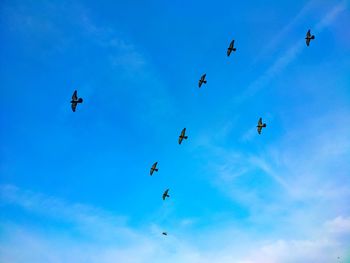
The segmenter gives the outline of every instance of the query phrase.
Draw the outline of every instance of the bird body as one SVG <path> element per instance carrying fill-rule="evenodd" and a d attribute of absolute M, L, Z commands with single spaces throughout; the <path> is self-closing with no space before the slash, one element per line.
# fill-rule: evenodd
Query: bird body
<path fill-rule="evenodd" d="M 158 162 L 155 162 L 152 166 L 150 170 L 150 175 L 152 176 L 154 171 L 158 172 L 158 169 L 156 167 Z"/>
<path fill-rule="evenodd" d="M 82 103 L 83 101 L 83 99 L 82 98 L 78 98 L 77 94 L 77 90 L 75 90 L 72 96 L 71 105 L 72 111 L 75 112 L 76 110 L 77 104 Z"/>
<path fill-rule="evenodd" d="M 233 50 L 235 53 L 236 49 L 235 47 L 234 49 L 234 40 L 232 40 L 228 48 L 227 52 L 227 56 L 231 56 L 230 55 Z"/>
<path fill-rule="evenodd" d="M 261 134 L 262 128 L 266 128 L 266 123 L 262 123 L 262 118 L 260 117 L 258 122 L 257 129 L 258 133 Z"/>
<path fill-rule="evenodd" d="M 170 189 L 166 189 L 162 196 L 162 199 L 165 200 L 167 196 L 169 199 L 170 195 L 168 194 L 169 190 Z"/>
<path fill-rule="evenodd" d="M 310 30 L 310 28 L 307 32 L 305 39 L 306 39 L 306 45 L 309 46 L 311 40 L 315 39 L 315 36 L 313 35 L 311 35 Z"/>
<path fill-rule="evenodd" d="M 208 82 L 204 79 L 206 78 L 206 74 L 203 74 L 200 79 L 199 82 L 199 87 L 200 89 L 203 83 L 205 84 Z"/>
<path fill-rule="evenodd" d="M 180 137 L 179 135 L 178 143 L 181 144 L 183 139 L 187 139 L 188 137 L 189 136 L 185 136 L 186 128 L 184 128 L 181 132 Z"/>

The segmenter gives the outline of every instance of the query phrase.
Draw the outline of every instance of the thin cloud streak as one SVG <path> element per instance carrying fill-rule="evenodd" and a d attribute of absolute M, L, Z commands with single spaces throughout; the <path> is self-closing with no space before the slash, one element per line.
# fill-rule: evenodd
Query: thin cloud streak
<path fill-rule="evenodd" d="M 46 262 L 50 263 L 61 262 L 96 262 L 109 263 L 114 261 L 129 263 L 164 262 L 165 258 L 170 263 L 180 262 L 189 263 L 207 263 L 211 262 L 234 263 L 248 262 L 253 263 L 271 263 L 276 262 L 283 263 L 298 262 L 303 263 L 315 258 L 320 262 L 330 262 L 336 256 L 346 257 L 346 249 L 350 239 L 350 217 L 338 216 L 322 223 L 322 227 L 315 226 L 316 234 L 307 239 L 270 239 L 258 237 L 251 237 L 247 239 L 247 234 L 242 230 L 233 231 L 231 226 L 220 227 L 214 231 L 201 231 L 198 238 L 202 241 L 194 245 L 191 241 L 191 229 L 187 228 L 188 234 L 179 238 L 172 234 L 165 239 L 154 235 L 161 230 L 159 226 L 152 224 L 150 230 L 142 231 L 127 227 L 127 231 L 121 232 L 115 232 L 115 228 L 101 214 L 108 215 L 112 213 L 88 206 L 83 206 L 91 209 L 81 209 L 78 205 L 68 203 L 54 197 L 49 197 L 44 195 L 22 190 L 14 186 L 1 185 L 1 196 L 2 202 L 22 207 L 32 213 L 41 213 L 53 218 L 62 218 L 67 216 L 78 219 L 73 222 L 78 225 L 86 221 L 81 219 L 82 210 L 87 218 L 96 217 L 96 210 L 99 216 L 88 226 L 99 228 L 102 224 L 110 228 L 100 232 L 94 238 L 82 242 L 75 235 L 59 232 L 48 232 L 29 227 L 16 225 L 16 222 L 8 223 L 1 223 L 2 234 L 0 238 L 0 261 L 17 263 L 22 262 Z M 128 238 L 129 242 L 121 245 L 117 242 L 106 243 L 100 241 L 106 239 L 98 235 L 117 235 L 122 239 Z M 206 249 L 208 241 L 211 245 L 210 249 Z M 291 248 L 294 252 L 291 258 L 290 252 Z M 175 228 L 172 233 L 177 233 Z M 234 237 L 229 233 L 235 233 Z M 65 213 L 61 214 L 62 209 Z"/>
<path fill-rule="evenodd" d="M 241 103 L 258 92 L 260 90 L 269 84 L 274 77 L 285 69 L 288 65 L 294 61 L 296 57 L 300 54 L 305 47 L 305 39 L 300 39 L 292 44 L 282 56 L 281 56 L 260 76 L 250 84 L 245 92 L 240 96 L 236 99 L 236 103 Z M 336 18 L 338 15 L 346 9 L 346 2 L 342 1 L 333 7 L 314 27 L 317 34 L 321 33 L 325 27 L 329 26 Z"/>

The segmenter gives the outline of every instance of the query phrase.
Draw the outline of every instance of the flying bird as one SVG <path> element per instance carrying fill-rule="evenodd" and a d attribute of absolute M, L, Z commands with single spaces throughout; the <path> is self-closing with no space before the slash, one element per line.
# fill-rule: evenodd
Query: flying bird
<path fill-rule="evenodd" d="M 307 32 L 305 39 L 306 39 L 306 45 L 309 46 L 311 40 L 315 39 L 315 36 L 313 35 L 311 35 L 310 30 L 310 28 Z"/>
<path fill-rule="evenodd" d="M 157 167 L 156 169 L 157 165 L 158 162 L 155 162 L 152 166 L 150 170 L 150 175 L 152 176 L 154 171 L 157 172 L 158 172 L 158 171 Z"/>
<path fill-rule="evenodd" d="M 258 122 L 257 129 L 258 133 L 261 134 L 262 127 L 263 128 L 267 127 L 266 126 L 266 123 L 262 123 L 262 118 L 260 117 Z"/>
<path fill-rule="evenodd" d="M 186 128 L 184 128 L 181 132 L 180 137 L 179 135 L 178 143 L 181 144 L 183 139 L 187 139 L 188 137 L 189 136 L 185 136 Z"/>
<path fill-rule="evenodd" d="M 231 56 L 230 55 L 233 50 L 235 53 L 236 49 L 235 47 L 234 49 L 234 40 L 232 40 L 228 48 L 227 52 L 227 56 Z"/>
<path fill-rule="evenodd" d="M 208 82 L 204 79 L 206 78 L 206 74 L 205 74 L 203 75 L 202 75 L 199 81 L 199 89 L 201 87 L 203 83 L 205 84 Z"/>
<path fill-rule="evenodd" d="M 167 232 L 162 232 L 162 236 L 163 235 L 167 236 Z"/>
<path fill-rule="evenodd" d="M 72 111 L 75 112 L 76 108 L 78 103 L 82 103 L 83 101 L 83 99 L 82 98 L 78 98 L 77 94 L 77 90 L 75 90 L 72 96 L 71 105 Z"/>
<path fill-rule="evenodd" d="M 168 195 L 169 189 L 166 189 L 162 196 L 162 199 L 165 200 L 167 196 L 168 198 L 171 196 Z"/>

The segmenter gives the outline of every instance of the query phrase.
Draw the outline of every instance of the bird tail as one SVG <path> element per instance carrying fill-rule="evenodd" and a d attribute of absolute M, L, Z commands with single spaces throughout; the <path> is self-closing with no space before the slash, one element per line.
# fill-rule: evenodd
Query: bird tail
<path fill-rule="evenodd" d="M 266 127 L 266 123 L 265 122 L 262 126 L 262 127 Z"/>
<path fill-rule="evenodd" d="M 231 49 L 234 51 L 236 51 L 236 48 Z"/>
<path fill-rule="evenodd" d="M 208 82 L 205 80 L 202 82 L 206 84 Z"/>
<path fill-rule="evenodd" d="M 182 137 L 185 139 L 186 139 L 189 137 L 187 136 Z"/>
<path fill-rule="evenodd" d="M 77 101 L 78 103 L 82 103 L 83 101 L 82 97 L 81 99 L 80 97 Z"/>
<path fill-rule="evenodd" d="M 170 197 L 170 195 L 168 194 L 165 196 Z"/>
<path fill-rule="evenodd" d="M 157 172 L 158 172 L 158 169 L 153 169 Z"/>
<path fill-rule="evenodd" d="M 315 39 L 315 36 L 313 35 L 312 34 L 311 39 Z"/>

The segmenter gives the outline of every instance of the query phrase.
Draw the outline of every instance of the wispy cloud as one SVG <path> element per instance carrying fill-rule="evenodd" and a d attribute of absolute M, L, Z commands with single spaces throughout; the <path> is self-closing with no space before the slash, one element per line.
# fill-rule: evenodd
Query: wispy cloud
<path fill-rule="evenodd" d="M 62 220 L 71 220 L 75 225 L 88 224 L 90 228 L 95 228 L 101 230 L 101 226 L 106 227 L 104 231 L 96 231 L 94 238 L 83 241 L 66 230 L 58 232 L 40 230 L 29 226 L 22 226 L 15 222 L 10 223 L 1 223 L 2 232 L 0 238 L 0 261 L 5 262 L 87 262 L 98 262 L 107 263 L 116 261 L 129 263 L 138 262 L 164 262 L 207 263 L 211 262 L 234 263 L 248 262 L 253 263 L 261 262 L 272 263 L 307 262 L 312 259 L 318 262 L 330 262 L 338 256 L 345 257 L 350 238 L 349 226 L 350 218 L 341 216 L 323 222 L 321 227 L 315 226 L 316 231 L 313 236 L 307 239 L 291 239 L 282 237 L 276 240 L 263 237 L 255 236 L 236 230 L 232 232 L 232 226 L 221 226 L 214 231 L 203 230 L 196 238 L 198 242 L 194 243 L 190 227 L 192 220 L 182 222 L 187 225 L 186 230 L 190 232 L 186 235 L 177 236 L 174 228 L 169 236 L 164 238 L 159 235 L 160 227 L 152 223 L 149 229 L 139 230 L 126 226 L 122 223 L 111 223 L 116 217 L 109 212 L 89 206 L 77 204 L 70 204 L 59 199 L 28 191 L 24 191 L 14 186 L 1 185 L 1 201 L 7 205 L 13 205 L 21 207 L 27 211 Z M 126 236 L 130 240 L 126 243 L 113 242 L 105 243 L 104 235 L 115 235 L 122 239 Z M 122 226 L 127 231 L 116 231 L 115 224 Z M 77 228 L 81 231 L 89 231 L 86 229 Z M 293 256 L 289 253 L 293 249 Z"/>
<path fill-rule="evenodd" d="M 110 49 L 110 60 L 113 66 L 120 68 L 125 70 L 131 74 L 139 73 L 139 74 L 146 70 L 147 62 L 144 56 L 138 49 L 135 44 L 121 37 L 116 30 L 108 26 L 100 26 L 95 23 L 90 17 L 87 12 L 81 12 L 80 19 L 76 21 L 81 27 L 85 33 L 89 36 L 89 39 L 97 44 L 101 47 Z"/>
<path fill-rule="evenodd" d="M 236 98 L 236 102 L 241 102 L 253 95 L 261 89 L 267 86 L 275 76 L 281 72 L 291 63 L 292 63 L 305 47 L 305 41 L 302 37 L 287 48 L 287 50 L 280 55 L 262 74 L 251 83 L 248 86 L 247 90 L 240 96 Z M 345 1 L 341 1 L 336 4 L 330 11 L 326 13 L 318 23 L 313 27 L 316 34 L 320 34 L 324 28 L 328 26 L 336 19 L 339 14 L 345 10 L 347 5 Z M 306 5 L 306 9 L 303 9 L 296 19 L 301 15 L 308 9 L 309 9 L 309 5 Z M 289 30 L 293 23 L 287 25 L 285 30 Z"/>
<path fill-rule="evenodd" d="M 214 145 L 208 146 L 213 154 L 218 165 L 210 167 L 215 175 L 212 180 L 213 184 L 225 195 L 247 208 L 250 212 L 250 219 L 256 222 L 267 222 L 273 220 L 288 220 L 295 217 L 297 222 L 303 220 L 307 223 L 312 221 L 325 219 L 330 216 L 337 216 L 338 213 L 346 215 L 350 213 L 349 207 L 346 203 L 350 196 L 350 191 L 347 186 L 350 182 L 350 164 L 344 160 L 350 155 L 350 128 L 348 119 L 349 111 L 338 111 L 326 113 L 315 118 L 303 120 L 303 125 L 296 124 L 294 125 L 288 124 L 288 128 L 278 139 L 266 144 L 263 150 L 252 150 L 244 153 Z M 300 214 L 301 210 L 313 215 L 312 217 Z M 328 127 L 322 130 L 318 127 Z M 323 207 L 329 207 L 326 212 Z"/>
<path fill-rule="evenodd" d="M 276 49 L 281 42 L 284 41 L 287 35 L 297 24 L 302 18 L 304 18 L 315 3 L 315 0 L 310 0 L 312 1 L 307 2 L 290 22 L 274 36 L 274 37 L 262 50 L 255 60 L 255 63 L 263 56 L 273 51 L 273 49 Z"/>

